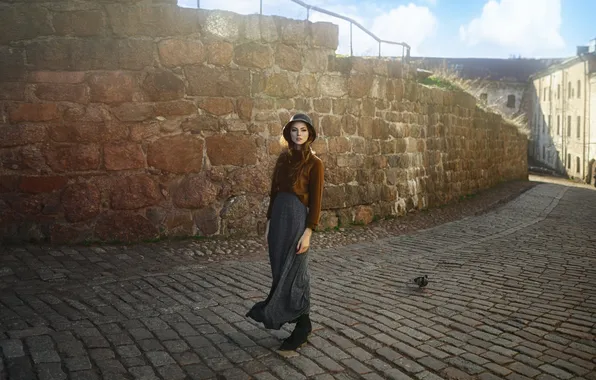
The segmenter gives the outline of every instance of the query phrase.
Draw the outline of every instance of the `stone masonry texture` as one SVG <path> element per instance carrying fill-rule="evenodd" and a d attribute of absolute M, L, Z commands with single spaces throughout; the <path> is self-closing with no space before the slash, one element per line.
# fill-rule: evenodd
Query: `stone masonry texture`
<path fill-rule="evenodd" d="M 25 245 L 2 249 L 0 265 L 0 379 L 281 379 L 481 379 L 551 379 L 596 380 L 596 252 L 595 248 L 596 190 L 541 183 L 511 202 L 481 216 L 474 216 L 410 234 L 330 249 L 310 250 L 314 330 L 307 345 L 290 355 L 275 351 L 292 326 L 273 332 L 243 317 L 252 303 L 267 296 L 271 275 L 266 256 L 213 263 L 146 245 L 83 247 Z M 419 291 L 411 279 L 422 274 L 429 275 L 429 287 Z"/>
<path fill-rule="evenodd" d="M 313 147 L 327 168 L 321 229 L 357 222 L 365 224 L 375 217 L 394 216 L 438 205 L 507 180 L 527 178 L 527 138 L 499 116 L 480 109 L 471 95 L 422 86 L 416 82 L 414 69 L 398 60 L 336 57 L 338 30 L 335 25 L 274 17 L 180 8 L 174 0 L 31 1 L 0 0 L 0 239 L 7 241 L 49 241 L 53 243 L 103 241 L 140 241 L 162 237 L 246 234 L 263 230 L 272 166 L 279 151 L 280 128 L 294 112 L 303 111 L 311 115 L 320 138 Z"/>

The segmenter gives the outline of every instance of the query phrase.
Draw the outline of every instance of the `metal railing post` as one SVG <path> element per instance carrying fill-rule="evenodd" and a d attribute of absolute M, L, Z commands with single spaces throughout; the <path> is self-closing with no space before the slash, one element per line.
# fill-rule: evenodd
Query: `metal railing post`
<path fill-rule="evenodd" d="M 380 39 L 378 43 L 379 45 L 379 59 L 381 56 L 381 43 Z"/>
<path fill-rule="evenodd" d="M 200 9 L 201 8 L 200 5 L 200 0 L 197 0 L 197 8 Z"/>
<path fill-rule="evenodd" d="M 260 0 L 260 15 L 264 14 L 263 13 L 263 2 L 264 1 Z"/>
<path fill-rule="evenodd" d="M 350 56 L 353 56 L 353 43 L 352 28 L 353 24 L 354 23 L 350 22 Z"/>

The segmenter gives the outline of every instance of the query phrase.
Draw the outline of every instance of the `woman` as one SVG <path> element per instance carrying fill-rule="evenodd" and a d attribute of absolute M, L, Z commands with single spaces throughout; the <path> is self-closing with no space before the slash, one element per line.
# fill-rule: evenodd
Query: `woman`
<path fill-rule="evenodd" d="M 279 330 L 285 323 L 296 323 L 295 328 L 290 336 L 282 342 L 280 350 L 295 350 L 306 342 L 312 328 L 309 316 L 310 304 L 310 291 L 306 252 L 308 251 L 312 232 L 319 222 L 324 178 L 324 168 L 322 162 L 310 148 L 317 135 L 309 116 L 297 112 L 284 127 L 280 142 L 287 148 L 279 156 L 273 174 L 265 236 L 268 245 L 272 276 L 272 287 L 266 300 L 256 303 L 246 315 L 263 324 L 266 328 Z"/>

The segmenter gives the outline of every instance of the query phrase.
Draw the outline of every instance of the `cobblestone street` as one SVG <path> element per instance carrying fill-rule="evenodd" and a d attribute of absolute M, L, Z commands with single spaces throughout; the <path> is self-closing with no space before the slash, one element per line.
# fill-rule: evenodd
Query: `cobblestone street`
<path fill-rule="evenodd" d="M 552 184 L 539 184 L 509 203 L 490 212 L 413 233 L 337 248 L 311 250 L 310 259 L 314 330 L 308 344 L 295 353 L 283 355 L 275 350 L 293 327 L 271 332 L 243 317 L 250 305 L 266 297 L 270 283 L 269 263 L 264 256 L 210 263 L 201 258 L 159 251 L 159 245 L 87 247 L 58 247 L 28 246 L 1 248 L 0 259 L 0 379 L 168 379 L 369 379 L 501 379 L 518 380 L 583 379 L 596 380 L 596 190 Z M 430 285 L 421 291 L 411 281 L 417 275 L 428 274 Z"/>

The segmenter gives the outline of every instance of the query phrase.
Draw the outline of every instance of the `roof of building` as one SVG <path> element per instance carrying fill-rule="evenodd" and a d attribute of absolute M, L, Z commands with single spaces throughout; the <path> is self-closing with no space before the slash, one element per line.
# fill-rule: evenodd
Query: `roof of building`
<path fill-rule="evenodd" d="M 589 52 L 583 54 L 571 57 L 565 59 L 560 62 L 553 64 L 531 75 L 532 78 L 539 78 L 557 71 L 574 65 L 580 62 L 587 61 L 589 64 L 588 73 L 593 73 L 596 69 L 596 52 Z"/>
<path fill-rule="evenodd" d="M 553 64 L 557 64 L 565 60 L 564 58 L 540 59 L 529 59 L 521 58 L 503 59 L 481 58 L 449 58 L 427 57 L 412 57 L 411 60 L 421 68 L 431 70 L 435 70 L 443 68 L 449 71 L 457 72 L 460 76 L 466 79 L 483 79 L 497 81 L 522 82 L 527 82 L 531 75 L 540 71 L 544 70 Z"/>

